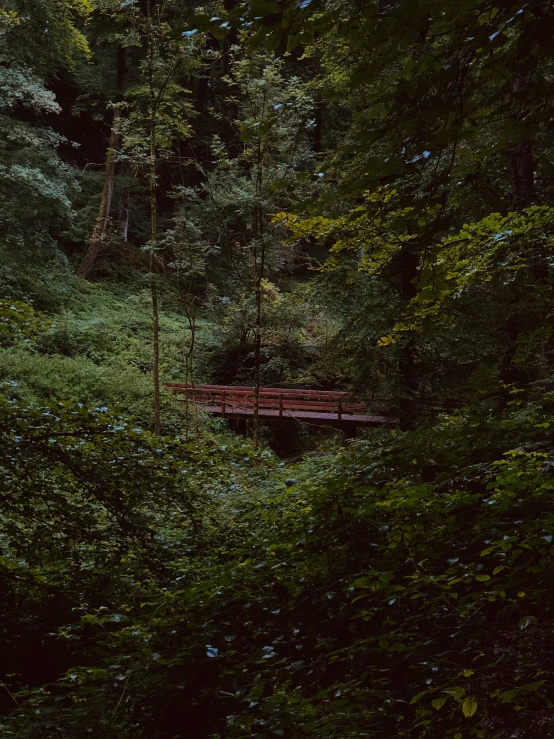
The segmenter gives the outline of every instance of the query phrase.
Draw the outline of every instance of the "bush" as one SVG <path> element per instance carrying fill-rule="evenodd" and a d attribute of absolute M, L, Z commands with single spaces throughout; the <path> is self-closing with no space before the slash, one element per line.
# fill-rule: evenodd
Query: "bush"
<path fill-rule="evenodd" d="M 34 344 L 38 333 L 46 328 L 48 325 L 41 315 L 35 311 L 32 307 L 25 303 L 18 301 L 0 300 L 0 347 L 4 347 L 11 346 L 19 342 L 31 344 Z"/>
<path fill-rule="evenodd" d="M 153 394 L 151 378 L 125 361 L 112 360 L 100 365 L 85 357 L 71 357 L 36 355 L 22 349 L 9 349 L 0 349 L 0 380 L 5 381 L 4 392 L 15 398 L 34 403 L 61 401 L 68 401 L 96 406 L 106 406 L 132 416 L 137 424 L 148 429 L 153 426 Z M 174 397 L 168 393 L 162 393 L 162 416 L 166 433 L 179 434 L 183 433 L 184 415 L 181 407 Z"/>

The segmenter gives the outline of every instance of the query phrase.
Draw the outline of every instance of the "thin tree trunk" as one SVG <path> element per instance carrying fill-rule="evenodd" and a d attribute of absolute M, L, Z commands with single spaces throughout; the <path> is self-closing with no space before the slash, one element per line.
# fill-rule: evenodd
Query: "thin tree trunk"
<path fill-rule="evenodd" d="M 154 44 L 152 28 L 152 10 L 149 2 L 148 11 L 150 21 L 149 34 L 149 52 L 150 62 L 149 66 L 150 108 L 150 142 L 149 175 L 151 230 L 151 243 L 150 264 L 153 336 L 153 398 L 154 426 L 155 434 L 161 435 L 161 427 L 160 390 L 159 367 L 159 298 L 157 278 L 155 247 L 157 235 L 156 170 L 156 98 L 153 79 L 154 63 Z"/>
<path fill-rule="evenodd" d="M 260 365 L 261 343 L 261 312 L 262 306 L 261 285 L 258 280 L 256 288 L 256 307 L 255 330 L 255 374 L 254 397 L 253 432 L 253 445 L 254 451 L 257 451 L 259 443 L 259 408 L 260 386 Z"/>
<path fill-rule="evenodd" d="M 155 245 L 157 234 L 157 214 L 155 168 L 156 162 L 155 139 L 156 132 L 154 120 L 151 125 L 150 168 L 150 195 L 151 217 L 151 251 L 150 262 L 153 332 L 153 390 L 154 428 L 157 435 L 161 435 L 160 383 L 159 370 L 159 301 L 156 266 Z"/>
<path fill-rule="evenodd" d="M 315 122 L 314 133 L 313 150 L 315 154 L 322 154 L 323 144 L 323 103 L 319 100 L 316 105 L 315 114 Z"/>
<path fill-rule="evenodd" d="M 120 235 L 123 243 L 128 243 L 129 210 L 129 204 L 130 196 L 129 189 L 125 188 L 120 205 L 118 220 L 119 221 Z"/>
<path fill-rule="evenodd" d="M 510 163 L 513 185 L 513 208 L 519 211 L 523 210 L 533 203 L 535 196 L 534 165 L 533 158 L 533 143 L 523 131 L 522 139 L 517 147 L 510 154 Z M 501 362 L 501 379 L 505 384 L 520 383 L 525 384 L 528 379 L 528 375 L 522 367 L 514 363 L 513 358 L 516 351 L 520 335 L 526 331 L 525 322 L 521 320 L 520 312 L 517 308 L 517 296 L 512 293 L 511 298 L 506 301 L 507 314 L 505 322 L 505 344 L 503 356 Z M 514 97 L 526 89 L 527 82 L 523 74 L 518 72 L 514 76 L 512 84 L 512 92 Z M 548 272 L 548 264 L 530 264 L 530 270 L 538 285 Z M 520 123 L 527 119 L 528 109 L 524 102 L 519 115 Z"/>
<path fill-rule="evenodd" d="M 418 386 L 415 358 L 415 346 L 413 340 L 409 340 L 400 350 L 398 359 L 399 363 L 399 372 L 402 383 L 401 395 L 399 405 L 401 427 L 404 431 L 413 428 L 415 420 L 415 411 L 414 404 Z M 407 305 L 415 297 L 417 290 L 414 281 L 417 276 L 418 258 L 416 251 L 408 245 L 401 256 L 401 294 L 403 306 Z"/>
<path fill-rule="evenodd" d="M 532 141 L 526 139 L 514 154 L 512 160 L 514 187 L 514 206 L 519 209 L 528 207 L 533 201 L 535 193 L 534 186 L 534 175 L 533 152 Z"/>
<path fill-rule="evenodd" d="M 152 119 L 150 133 L 151 137 L 150 154 L 150 197 L 151 219 L 151 245 L 150 262 L 153 338 L 153 392 L 154 428 L 157 435 L 161 435 L 160 385 L 159 372 L 159 301 L 156 264 L 155 245 L 157 234 L 157 213 L 155 172 L 156 160 L 155 139 L 156 131 L 154 118 Z"/>
<path fill-rule="evenodd" d="M 98 215 L 89 244 L 80 264 L 77 274 L 84 278 L 88 277 L 100 252 L 103 238 L 107 228 L 114 188 L 116 164 L 116 154 L 119 144 L 119 137 L 117 130 L 120 117 L 119 108 L 114 108 L 106 161 L 103 191 Z"/>
<path fill-rule="evenodd" d="M 263 219 L 263 207 L 260 202 L 255 204 L 254 213 L 254 237 L 255 241 L 254 262 L 255 295 L 256 301 L 255 328 L 255 350 L 254 354 L 255 368 L 254 402 L 253 419 L 253 450 L 257 451 L 259 444 L 259 407 L 261 368 L 261 339 L 262 317 L 262 283 L 265 267 L 265 249 Z M 256 188 L 258 199 L 261 201 L 263 180 L 261 139 L 258 138 L 258 152 Z M 260 246 L 258 251 L 258 237 Z"/>
<path fill-rule="evenodd" d="M 512 172 L 514 187 L 514 206 L 518 209 L 526 208 L 533 202 L 535 195 L 533 149 L 532 141 L 526 137 L 512 154 L 511 161 Z M 514 78 L 512 87 L 514 96 L 526 88 L 526 82 L 522 74 L 517 73 Z M 528 111 L 524 108 L 521 114 L 523 121 Z"/>

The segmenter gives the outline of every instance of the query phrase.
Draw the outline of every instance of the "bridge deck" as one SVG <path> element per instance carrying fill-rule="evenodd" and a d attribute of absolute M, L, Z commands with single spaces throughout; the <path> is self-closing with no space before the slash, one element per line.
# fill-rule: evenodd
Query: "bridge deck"
<path fill-rule="evenodd" d="M 395 420 L 381 416 L 343 413 L 339 416 L 338 412 L 319 412 L 300 410 L 284 410 L 281 414 L 279 409 L 259 408 L 259 418 L 281 420 L 293 420 L 333 425 L 350 424 L 372 426 L 395 425 Z M 245 408 L 227 405 L 224 414 L 220 405 L 216 406 L 201 405 L 202 409 L 212 415 L 227 418 L 240 418 L 249 419 L 253 418 L 254 408 Z"/>

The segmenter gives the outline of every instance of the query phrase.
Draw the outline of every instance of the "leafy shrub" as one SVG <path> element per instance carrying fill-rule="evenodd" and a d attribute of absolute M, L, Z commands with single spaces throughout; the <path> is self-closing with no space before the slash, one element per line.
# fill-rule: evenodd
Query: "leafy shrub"
<path fill-rule="evenodd" d="M 7 246 L 0 242 L 0 297 L 12 300 L 21 300 L 30 304 L 37 309 L 48 312 L 58 311 L 66 305 L 78 281 L 65 254 L 54 245 L 47 248 L 39 248 Z"/>
<path fill-rule="evenodd" d="M 64 400 L 89 405 L 116 408 L 134 418 L 137 424 L 147 428 L 152 427 L 152 379 L 135 367 L 122 361 L 112 360 L 99 365 L 85 357 L 66 357 L 55 355 L 38 355 L 17 349 L 0 350 L 0 380 L 9 383 L 4 390 L 11 397 L 35 403 L 58 401 Z M 184 411 L 174 396 L 164 392 L 162 396 L 162 413 L 166 433 L 181 434 L 184 429 Z"/>
<path fill-rule="evenodd" d="M 29 705 L 38 721 L 24 722 L 21 736 L 75 736 L 89 729 L 118 737 L 120 724 L 99 708 L 95 697 L 107 700 L 122 676 L 128 685 L 131 672 L 147 682 L 158 680 L 157 666 L 171 667 L 149 644 L 151 625 L 132 627 L 128 614 L 136 608 L 151 616 L 149 602 L 176 597 L 176 583 L 207 560 L 219 500 L 232 487 L 238 490 L 245 449 L 240 446 L 201 446 L 155 437 L 105 409 L 64 403 L 40 407 L 0 400 L 0 519 L 2 530 L 0 545 L 4 608 L 1 616 L 3 680 L 9 682 L 12 696 L 19 688 L 19 700 L 27 701 L 21 712 L 1 725 L 3 737 L 10 735 Z M 96 661 L 97 626 L 108 644 L 116 645 L 120 626 L 126 627 L 125 635 L 138 644 L 142 656 L 133 668 L 124 656 L 121 669 Z M 106 679 L 108 683 L 79 707 L 63 703 L 65 679 L 70 686 Z M 71 645 L 84 647 L 88 667 L 71 669 L 53 690 L 56 697 L 51 708 L 40 683 L 55 679 L 72 665 Z M 84 640 L 72 641 L 79 622 L 85 627 Z M 183 623 L 190 632 L 195 626 Z M 175 580 L 175 566 L 181 573 Z"/>
<path fill-rule="evenodd" d="M 43 318 L 28 304 L 18 301 L 0 300 L 0 346 L 11 346 L 17 342 L 34 343 L 38 332 L 47 325 Z"/>

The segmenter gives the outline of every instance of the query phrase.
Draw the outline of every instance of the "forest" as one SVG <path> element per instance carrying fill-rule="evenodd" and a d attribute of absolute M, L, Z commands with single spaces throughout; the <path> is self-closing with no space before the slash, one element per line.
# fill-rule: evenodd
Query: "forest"
<path fill-rule="evenodd" d="M 554 5 L 545 0 L 211 0 L 200 6 L 189 0 L 2 0 L 0 24 L 0 736 L 27 739 L 224 739 L 317 737 L 323 739 L 548 739 L 554 732 Z"/>

